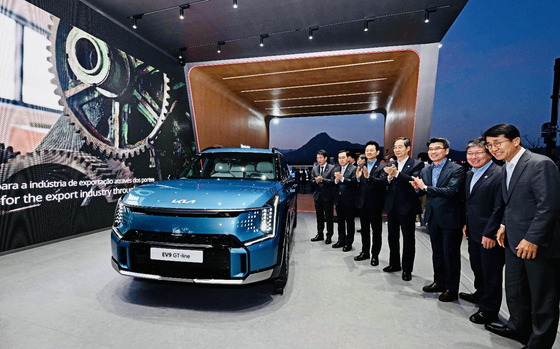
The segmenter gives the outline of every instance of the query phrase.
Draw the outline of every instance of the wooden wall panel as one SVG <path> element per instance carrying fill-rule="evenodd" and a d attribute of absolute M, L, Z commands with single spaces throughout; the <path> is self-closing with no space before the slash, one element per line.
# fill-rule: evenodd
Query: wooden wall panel
<path fill-rule="evenodd" d="M 191 87 L 192 103 L 198 138 L 199 149 L 219 144 L 225 147 L 238 147 L 242 144 L 257 148 L 268 148 L 268 131 L 264 116 L 258 112 L 248 103 L 230 90 L 221 82 L 214 79 L 200 67 L 194 67 L 189 74 L 189 80 Z"/>
<path fill-rule="evenodd" d="M 412 148 L 414 147 L 414 142 L 413 135 L 414 133 L 418 83 L 419 71 L 419 58 L 417 55 L 415 62 L 409 63 L 395 87 L 392 95 L 392 99 L 388 104 L 386 121 L 385 126 L 384 142 L 385 156 L 389 154 L 393 154 L 392 149 L 394 139 L 401 136 L 408 137 L 412 142 Z M 411 150 L 410 154 L 412 155 L 412 149 Z"/>

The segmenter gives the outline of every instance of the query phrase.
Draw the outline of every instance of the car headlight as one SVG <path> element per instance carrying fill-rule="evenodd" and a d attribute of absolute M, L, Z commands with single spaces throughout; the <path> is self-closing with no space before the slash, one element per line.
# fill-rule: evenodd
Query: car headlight
<path fill-rule="evenodd" d="M 275 195 L 260 210 L 260 219 L 259 230 L 262 232 L 263 236 L 245 243 L 246 246 L 252 245 L 261 242 L 265 240 L 274 238 L 276 235 L 276 225 L 278 209 L 279 197 L 278 195 Z"/>
<path fill-rule="evenodd" d="M 273 232 L 273 222 L 274 210 L 272 206 L 268 206 L 270 207 L 263 208 L 261 211 L 260 216 L 260 230 L 265 234 L 269 234 Z"/>
<path fill-rule="evenodd" d="M 121 224 L 123 220 L 124 210 L 125 210 L 125 206 L 122 202 L 122 198 L 120 198 L 117 203 L 117 204 L 114 216 L 114 221 L 113 226 L 117 226 Z"/>

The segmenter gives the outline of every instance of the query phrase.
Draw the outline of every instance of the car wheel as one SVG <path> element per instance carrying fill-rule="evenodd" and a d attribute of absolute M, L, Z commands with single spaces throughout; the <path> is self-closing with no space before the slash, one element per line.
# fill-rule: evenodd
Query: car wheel
<path fill-rule="evenodd" d="M 293 218 L 293 222 L 292 229 L 295 229 L 297 226 L 297 213 L 298 215 L 297 206 L 297 199 L 296 201 L 295 208 Z"/>
<path fill-rule="evenodd" d="M 274 294 L 278 294 L 283 295 L 285 286 L 286 286 L 288 280 L 289 270 L 289 252 L 286 244 L 285 243 L 283 250 L 282 266 L 281 267 L 279 276 L 273 281 Z"/>

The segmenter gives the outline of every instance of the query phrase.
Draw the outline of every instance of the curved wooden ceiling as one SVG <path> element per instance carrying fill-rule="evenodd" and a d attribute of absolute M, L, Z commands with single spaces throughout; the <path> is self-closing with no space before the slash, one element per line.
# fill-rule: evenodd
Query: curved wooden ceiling
<path fill-rule="evenodd" d="M 367 113 L 377 110 L 387 110 L 393 95 L 404 81 L 413 82 L 411 88 L 416 89 L 418 80 L 419 58 L 416 52 L 410 50 L 398 51 L 275 60 L 243 63 L 197 66 L 190 70 L 206 76 L 226 89 L 264 116 L 279 117 L 293 117 L 338 114 L 348 114 Z M 196 86 L 193 86 L 193 106 L 196 110 L 197 101 Z"/>

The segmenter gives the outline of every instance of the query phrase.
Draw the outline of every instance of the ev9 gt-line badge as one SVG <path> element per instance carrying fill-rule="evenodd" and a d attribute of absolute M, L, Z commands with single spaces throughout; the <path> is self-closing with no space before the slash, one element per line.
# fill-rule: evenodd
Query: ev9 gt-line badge
<path fill-rule="evenodd" d="M 177 200 L 178 199 L 174 199 L 173 198 L 172 203 L 177 204 L 193 204 L 197 201 L 195 200 L 187 200 L 183 199 Z"/>

